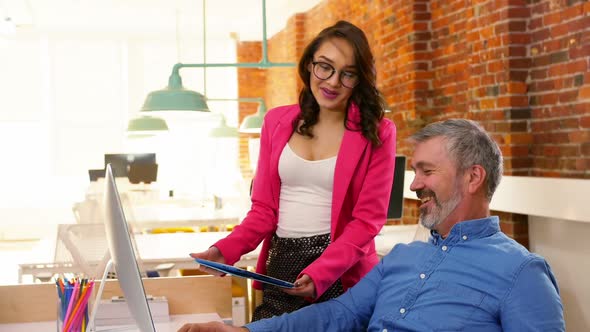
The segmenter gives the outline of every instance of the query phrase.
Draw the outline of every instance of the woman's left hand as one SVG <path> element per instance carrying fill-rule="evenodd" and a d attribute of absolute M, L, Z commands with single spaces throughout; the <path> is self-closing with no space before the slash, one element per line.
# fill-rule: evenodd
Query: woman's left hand
<path fill-rule="evenodd" d="M 296 296 L 315 298 L 315 286 L 312 279 L 308 275 L 304 274 L 294 282 L 295 286 L 294 288 L 284 288 L 283 291 L 291 295 Z"/>

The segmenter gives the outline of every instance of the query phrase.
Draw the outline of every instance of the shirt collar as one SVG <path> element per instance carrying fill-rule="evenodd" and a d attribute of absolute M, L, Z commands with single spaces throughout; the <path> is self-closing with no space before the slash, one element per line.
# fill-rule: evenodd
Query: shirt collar
<path fill-rule="evenodd" d="M 455 239 L 461 239 L 465 237 L 469 239 L 475 239 L 487 237 L 500 231 L 499 220 L 499 216 L 492 216 L 484 218 L 469 220 L 457 223 L 452 228 L 447 238 L 443 239 L 441 235 L 435 231 L 431 230 L 430 242 L 436 245 L 443 240 L 453 241 Z"/>

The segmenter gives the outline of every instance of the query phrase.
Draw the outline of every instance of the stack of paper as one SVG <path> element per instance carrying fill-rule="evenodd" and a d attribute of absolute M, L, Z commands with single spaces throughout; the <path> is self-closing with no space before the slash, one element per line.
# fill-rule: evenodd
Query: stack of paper
<path fill-rule="evenodd" d="M 127 304 L 124 298 L 115 297 L 109 300 L 101 300 L 96 312 L 95 321 L 95 326 L 129 325 L 134 325 L 135 323 L 128 308 Z M 170 320 L 168 303 L 166 297 L 148 297 L 148 302 L 153 320 L 155 322 L 165 322 Z"/>

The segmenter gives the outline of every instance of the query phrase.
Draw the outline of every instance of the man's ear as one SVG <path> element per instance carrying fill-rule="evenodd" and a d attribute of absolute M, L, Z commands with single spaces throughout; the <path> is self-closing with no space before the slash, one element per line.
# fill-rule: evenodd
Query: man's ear
<path fill-rule="evenodd" d="M 468 189 L 469 193 L 474 194 L 484 186 L 486 177 L 486 172 L 484 168 L 480 165 L 473 165 L 467 170 L 468 180 Z"/>

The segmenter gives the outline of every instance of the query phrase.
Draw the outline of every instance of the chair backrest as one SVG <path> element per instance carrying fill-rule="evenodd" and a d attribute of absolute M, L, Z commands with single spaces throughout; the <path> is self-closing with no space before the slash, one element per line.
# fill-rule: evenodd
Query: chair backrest
<path fill-rule="evenodd" d="M 54 263 L 69 263 L 75 266 L 80 273 L 84 273 L 88 277 L 100 278 L 110 257 L 105 231 L 105 227 L 103 223 L 94 223 L 90 224 L 59 224 L 54 258 Z M 138 251 L 134 236 L 131 237 L 140 270 L 144 272 L 143 264 Z"/>
<path fill-rule="evenodd" d="M 57 239 L 54 260 L 55 263 L 71 263 L 82 273 L 90 277 L 100 277 L 100 272 L 97 270 L 102 261 L 107 260 L 109 255 L 104 227 L 103 223 L 95 223 L 93 224 L 62 224 L 58 225 Z"/>
<path fill-rule="evenodd" d="M 72 207 L 72 211 L 78 224 L 91 223 L 103 223 L 103 216 L 101 208 L 101 204 L 98 199 L 89 197 L 88 197 L 83 201 L 74 203 Z"/>

